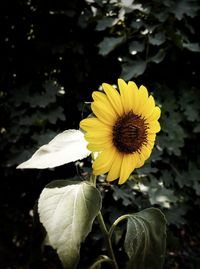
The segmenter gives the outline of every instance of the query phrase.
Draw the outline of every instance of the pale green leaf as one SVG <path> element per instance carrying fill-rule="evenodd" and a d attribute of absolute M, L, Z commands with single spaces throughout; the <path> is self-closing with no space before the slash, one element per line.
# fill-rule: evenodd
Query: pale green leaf
<path fill-rule="evenodd" d="M 124 247 L 129 259 L 126 269 L 160 269 L 163 267 L 165 251 L 166 241 L 166 222 L 165 218 L 163 214 L 159 209 L 153 208 L 149 208 L 140 212 L 133 214 L 128 217 L 127 228 L 125 239 Z"/>
<path fill-rule="evenodd" d="M 78 265 L 80 249 L 81 244 L 91 230 L 93 222 L 101 208 L 101 197 L 99 191 L 93 186 L 87 182 L 71 182 L 62 180 L 53 182 L 43 190 L 40 196 L 38 204 L 38 210 L 41 222 L 47 231 L 49 243 L 57 252 L 63 264 L 64 268 L 73 269 Z"/>
<path fill-rule="evenodd" d="M 40 169 L 51 168 L 63 165 L 64 164 L 82 159 L 88 156 L 90 152 L 87 148 L 87 143 L 82 132 L 78 130 L 70 129 L 72 130 L 67 130 L 63 132 L 58 135 L 46 145 L 44 145 L 37 150 L 30 159 L 24 162 L 17 167 L 21 169 L 34 169 L 32 168 Z"/>

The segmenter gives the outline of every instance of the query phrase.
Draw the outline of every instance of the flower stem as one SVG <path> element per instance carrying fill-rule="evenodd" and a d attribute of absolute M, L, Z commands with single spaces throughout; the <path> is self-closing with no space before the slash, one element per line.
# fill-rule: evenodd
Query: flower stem
<path fill-rule="evenodd" d="M 105 239 L 106 244 L 109 255 L 113 262 L 113 267 L 114 269 L 118 269 L 118 267 L 115 257 L 112 246 L 111 241 L 108 230 L 107 229 L 102 215 L 100 211 L 97 217 L 98 221 L 100 225 L 101 230 Z"/>
<path fill-rule="evenodd" d="M 110 240 L 112 236 L 114 230 L 118 224 L 120 222 L 127 219 L 130 215 L 128 214 L 124 215 L 123 215 L 119 217 L 119 218 L 115 220 L 110 229 L 108 233 L 109 235 Z"/>
<path fill-rule="evenodd" d="M 96 269 L 97 267 L 98 266 L 102 264 L 103 263 L 109 263 L 113 265 L 113 261 L 108 257 L 103 255 L 88 268 L 90 269 Z"/>

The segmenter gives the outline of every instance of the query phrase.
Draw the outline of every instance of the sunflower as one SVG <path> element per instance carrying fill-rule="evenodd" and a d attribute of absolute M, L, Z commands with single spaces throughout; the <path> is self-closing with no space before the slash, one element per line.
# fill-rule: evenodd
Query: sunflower
<path fill-rule="evenodd" d="M 99 175 L 107 173 L 107 181 L 112 181 L 119 178 L 119 184 L 123 184 L 128 178 L 135 168 L 140 168 L 149 157 L 154 146 L 156 137 L 156 133 L 160 131 L 160 125 L 158 121 L 161 113 L 160 108 L 156 105 L 152 95 L 149 96 L 147 89 L 143 85 L 138 88 L 136 84 L 132 81 L 128 82 L 128 85 L 123 79 L 118 79 L 118 85 L 119 91 L 112 86 L 106 83 L 102 83 L 103 92 L 94 91 L 92 95 L 94 101 L 91 103 L 91 108 L 96 117 L 84 119 L 80 122 L 80 126 L 85 132 L 85 138 L 88 142 L 87 148 L 93 152 L 99 152 L 98 156 L 93 163 L 93 171 L 94 175 Z"/>

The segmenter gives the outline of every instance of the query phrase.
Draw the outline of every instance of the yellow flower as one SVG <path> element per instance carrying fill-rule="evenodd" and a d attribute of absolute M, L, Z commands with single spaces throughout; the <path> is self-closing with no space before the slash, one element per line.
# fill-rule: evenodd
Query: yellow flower
<path fill-rule="evenodd" d="M 107 181 L 112 181 L 119 178 L 119 184 L 123 184 L 128 178 L 134 169 L 140 167 L 144 164 L 145 160 L 149 158 L 155 142 L 156 133 L 160 131 L 160 125 L 158 121 L 161 113 L 160 108 L 156 106 L 153 96 L 149 96 L 147 89 L 143 85 L 138 88 L 136 84 L 131 81 L 127 84 L 123 79 L 118 79 L 119 92 L 109 84 L 105 83 L 102 84 L 104 92 L 94 91 L 92 95 L 94 100 L 91 105 L 92 110 L 96 117 L 84 119 L 80 123 L 80 127 L 86 131 L 85 138 L 88 142 L 88 149 L 93 152 L 100 152 L 93 164 L 93 174 L 98 175 L 108 173 L 107 177 Z"/>

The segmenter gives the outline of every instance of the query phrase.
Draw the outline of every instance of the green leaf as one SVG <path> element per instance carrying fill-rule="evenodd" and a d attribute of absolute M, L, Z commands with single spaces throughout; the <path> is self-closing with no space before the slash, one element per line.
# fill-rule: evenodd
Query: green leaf
<path fill-rule="evenodd" d="M 130 61 L 127 63 L 122 64 L 122 71 L 121 78 L 122 76 L 124 80 L 129 80 L 143 74 L 146 68 L 146 62 L 141 60 L 137 60 L 139 61 Z"/>
<path fill-rule="evenodd" d="M 154 62 L 154 63 L 158 64 L 164 60 L 166 54 L 164 50 L 162 49 L 160 49 L 154 56 L 150 57 L 148 61 L 150 62 Z"/>
<path fill-rule="evenodd" d="M 135 52 L 141 52 L 143 51 L 145 47 L 144 42 L 140 41 L 132 41 L 129 45 L 129 50 L 130 54 L 133 54 Z"/>
<path fill-rule="evenodd" d="M 165 218 L 163 214 L 159 209 L 153 208 L 149 208 L 134 214 L 128 216 L 127 229 L 124 246 L 127 254 L 130 260 L 129 261 L 126 268 L 129 269 L 160 269 L 163 267 L 165 251 L 166 241 L 166 222 Z"/>
<path fill-rule="evenodd" d="M 118 19 L 113 17 L 103 17 L 103 18 L 97 21 L 96 30 L 98 31 L 102 31 L 109 27 L 113 26 L 114 25 L 118 22 Z"/>
<path fill-rule="evenodd" d="M 180 206 L 181 205 L 172 207 L 165 211 L 165 215 L 167 220 L 169 224 L 173 224 L 180 227 L 181 225 L 186 224 L 186 219 L 184 217 L 188 209 L 187 207 L 186 209 L 186 207 L 182 205 Z"/>
<path fill-rule="evenodd" d="M 101 208 L 101 197 L 99 191 L 93 186 L 87 182 L 71 182 L 63 180 L 53 181 L 53 182 L 45 187 L 40 196 L 38 204 L 38 209 L 40 220 L 47 232 L 50 245 L 56 250 L 63 264 L 64 268 L 73 269 L 78 265 L 80 249 L 81 244 L 91 230 L 93 222 Z"/>
<path fill-rule="evenodd" d="M 175 196 L 174 191 L 166 188 L 164 186 L 162 187 L 158 185 L 157 187 L 150 187 L 148 191 L 150 203 L 153 205 L 155 205 L 156 204 L 166 208 L 169 208 L 171 203 L 175 203 L 177 200 L 177 196 Z"/>
<path fill-rule="evenodd" d="M 107 55 L 123 42 L 124 38 L 124 36 L 120 36 L 122 37 L 105 37 L 102 42 L 100 42 L 98 46 L 99 48 L 99 54 L 105 56 Z"/>
<path fill-rule="evenodd" d="M 189 50 L 189 51 L 196 52 L 200 52 L 200 47 L 199 43 L 183 43 L 183 47 Z"/>
<path fill-rule="evenodd" d="M 153 36 L 149 36 L 149 43 L 153 45 L 159 46 L 165 42 L 166 41 L 166 37 L 164 33 L 163 32 L 159 32 L 154 35 Z"/>
<path fill-rule="evenodd" d="M 184 16 L 185 15 L 186 15 L 193 18 L 197 15 L 198 11 L 200 8 L 200 6 L 198 2 L 197 1 L 185 0 L 177 0 L 179 1 L 175 1 L 175 3 L 173 7 L 172 5 L 171 12 L 175 14 L 175 16 L 178 20 L 182 20 Z"/>

